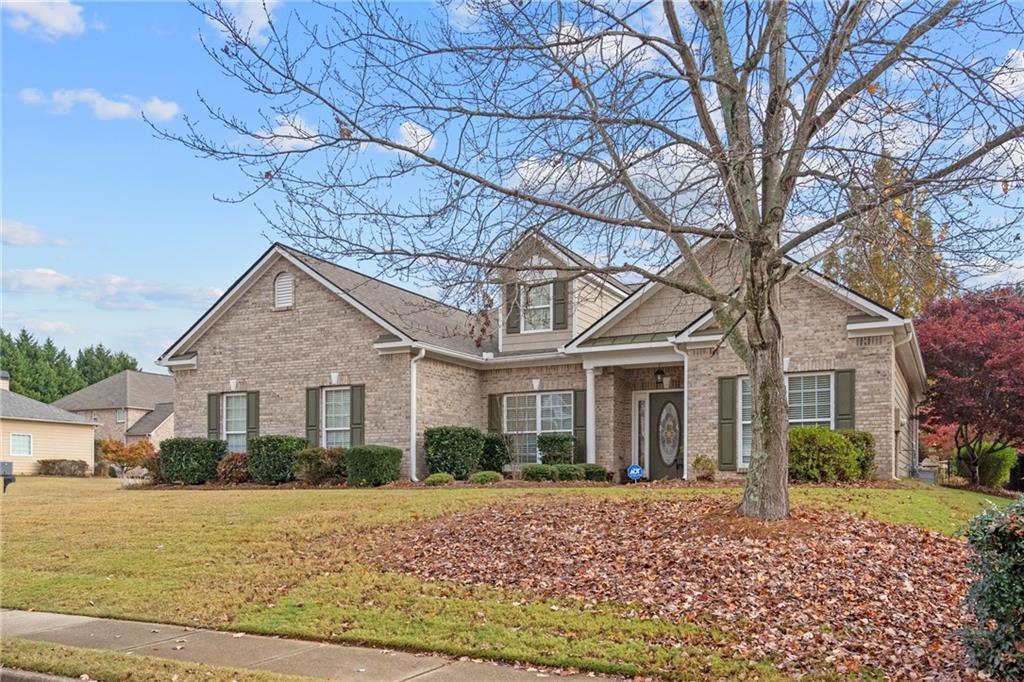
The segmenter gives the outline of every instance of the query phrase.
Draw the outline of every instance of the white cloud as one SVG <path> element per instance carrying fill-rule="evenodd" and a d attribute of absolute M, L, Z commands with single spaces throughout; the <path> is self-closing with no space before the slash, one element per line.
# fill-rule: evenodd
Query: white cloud
<path fill-rule="evenodd" d="M 992 81 L 995 86 L 1009 94 L 1017 97 L 1024 96 L 1024 49 L 1011 49 L 1008 54 L 1003 64 L 994 74 Z"/>
<path fill-rule="evenodd" d="M 73 295 L 102 309 L 115 310 L 143 310 L 161 307 L 201 308 L 206 306 L 222 293 L 220 289 L 178 285 L 155 284 L 111 274 L 94 277 L 73 277 L 48 268 L 37 268 L 20 270 L 6 270 L 3 274 L 2 281 L 4 292 L 27 293 L 49 293 Z"/>
<path fill-rule="evenodd" d="M 34 329 L 44 333 L 57 333 L 72 334 L 76 332 L 78 328 L 72 324 L 61 321 L 49 320 L 33 320 L 28 324 Z"/>
<path fill-rule="evenodd" d="M 314 128 L 299 116 L 295 115 L 290 117 L 281 116 L 277 117 L 278 125 L 272 129 L 263 133 L 269 137 L 264 144 L 280 151 L 299 151 L 309 149 L 321 142 L 321 138 Z"/>
<path fill-rule="evenodd" d="M 50 96 L 34 88 L 25 88 L 18 94 L 21 101 L 30 105 L 49 106 L 51 113 L 60 115 L 67 114 L 78 105 L 82 104 L 89 107 L 96 118 L 102 120 L 138 119 L 144 114 L 151 119 L 160 122 L 168 121 L 179 113 L 180 109 L 176 102 L 162 100 L 156 97 L 145 99 L 128 95 L 121 96 L 120 100 L 114 100 L 106 97 L 93 88 L 54 90 Z"/>
<path fill-rule="evenodd" d="M 0 236 L 4 245 L 11 246 L 37 246 L 44 245 L 67 246 L 69 242 L 63 239 L 51 237 L 35 226 L 5 217 L 0 222 Z"/>
<path fill-rule="evenodd" d="M 430 151 L 434 146 L 434 136 L 429 130 L 411 121 L 405 121 L 400 126 L 398 143 L 422 153 Z"/>
<path fill-rule="evenodd" d="M 250 40 L 256 45 L 262 45 L 267 42 L 268 36 L 266 32 L 269 27 L 268 16 L 272 16 L 274 10 L 281 0 L 225 0 L 221 3 L 225 11 L 231 15 L 239 30 L 244 35 L 248 35 Z"/>
<path fill-rule="evenodd" d="M 16 31 L 46 40 L 52 41 L 64 36 L 82 34 L 86 29 L 86 23 L 82 16 L 83 8 L 67 0 L 62 0 L 47 2 L 36 0 L 29 1 L 17 0 L 6 0 L 2 6 L 9 26 Z"/>

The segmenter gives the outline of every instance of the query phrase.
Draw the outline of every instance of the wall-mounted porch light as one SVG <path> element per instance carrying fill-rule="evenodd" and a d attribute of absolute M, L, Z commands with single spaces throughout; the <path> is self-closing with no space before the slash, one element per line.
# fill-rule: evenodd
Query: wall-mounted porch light
<path fill-rule="evenodd" d="M 655 381 L 656 385 L 660 388 L 664 385 L 665 379 L 665 374 L 663 370 L 659 367 L 654 374 Z"/>

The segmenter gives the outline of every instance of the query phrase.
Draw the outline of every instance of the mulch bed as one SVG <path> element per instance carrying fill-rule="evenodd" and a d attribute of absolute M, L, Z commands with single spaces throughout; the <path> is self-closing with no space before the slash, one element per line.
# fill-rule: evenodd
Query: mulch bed
<path fill-rule="evenodd" d="M 794 674 L 833 671 L 847 674 L 874 667 L 893 679 L 973 679 L 955 630 L 970 619 L 962 604 L 968 582 L 963 566 L 969 550 L 963 541 L 912 527 L 885 523 L 830 510 L 796 509 L 788 520 L 767 524 L 738 516 L 733 502 L 705 497 L 667 500 L 597 500 L 581 497 L 570 501 L 535 500 L 494 505 L 431 519 L 393 534 L 377 548 L 376 561 L 387 568 L 429 580 L 517 589 L 540 596 L 629 604 L 624 613 L 633 617 L 709 623 L 728 634 L 727 653 L 748 659 L 772 657 L 783 670 Z"/>

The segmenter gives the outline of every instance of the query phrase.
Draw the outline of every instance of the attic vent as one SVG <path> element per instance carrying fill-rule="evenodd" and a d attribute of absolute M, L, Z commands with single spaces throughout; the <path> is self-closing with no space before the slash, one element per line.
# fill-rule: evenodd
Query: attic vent
<path fill-rule="evenodd" d="M 274 307 L 279 308 L 292 307 L 294 298 L 294 288 L 292 275 L 288 273 L 281 273 L 275 278 L 274 295 Z"/>

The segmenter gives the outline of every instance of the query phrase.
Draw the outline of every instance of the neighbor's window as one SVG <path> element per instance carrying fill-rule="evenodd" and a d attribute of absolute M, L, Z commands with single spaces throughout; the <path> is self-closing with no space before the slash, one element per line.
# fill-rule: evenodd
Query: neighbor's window
<path fill-rule="evenodd" d="M 511 435 L 513 444 L 513 465 L 519 465 L 538 462 L 540 458 L 537 442 L 538 434 L 548 432 L 562 432 L 571 434 L 573 430 L 573 392 L 517 394 L 505 396 L 505 432 Z"/>
<path fill-rule="evenodd" d="M 123 408 L 118 408 L 116 411 L 115 418 L 117 423 L 124 423 L 126 420 L 126 410 Z"/>
<path fill-rule="evenodd" d="M 325 448 L 351 447 L 351 390 L 347 388 L 330 388 L 323 390 L 323 431 L 321 440 Z"/>
<path fill-rule="evenodd" d="M 549 283 L 530 287 L 523 289 L 522 298 L 522 317 L 521 328 L 523 332 L 540 331 L 548 331 L 552 329 L 553 313 L 553 285 Z"/>
<path fill-rule="evenodd" d="M 789 426 L 818 426 L 826 428 L 833 428 L 833 408 L 834 402 L 832 393 L 833 377 L 831 373 L 823 374 L 801 374 L 786 377 L 789 408 Z M 739 443 L 739 468 L 749 467 L 752 438 L 752 411 L 750 382 L 748 377 L 740 377 L 739 382 L 739 418 L 741 430 L 741 437 Z"/>
<path fill-rule="evenodd" d="M 274 306 L 277 308 L 289 307 L 293 305 L 294 297 L 294 282 L 291 273 L 281 273 L 275 278 L 274 295 Z"/>
<path fill-rule="evenodd" d="M 29 434 L 22 434 L 12 433 L 10 436 L 10 454 L 13 456 L 32 456 L 32 436 Z"/>
<path fill-rule="evenodd" d="M 245 393 L 236 393 L 234 394 L 225 394 L 223 398 L 223 436 L 227 443 L 227 449 L 231 452 L 246 452 L 247 398 Z"/>

